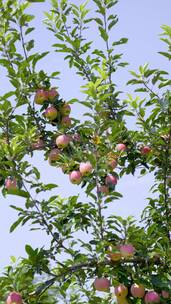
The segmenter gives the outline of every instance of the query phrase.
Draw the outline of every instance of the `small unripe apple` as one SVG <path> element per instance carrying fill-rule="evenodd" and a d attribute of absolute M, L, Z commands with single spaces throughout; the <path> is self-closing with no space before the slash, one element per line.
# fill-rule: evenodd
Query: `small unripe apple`
<path fill-rule="evenodd" d="M 76 184 L 80 184 L 82 176 L 80 172 L 81 171 L 75 171 L 77 170 L 73 171 L 69 174 L 69 178 L 71 182 L 71 183 Z"/>
<path fill-rule="evenodd" d="M 63 148 L 67 147 L 70 141 L 70 137 L 64 134 L 63 135 L 59 135 L 56 139 L 56 144 L 58 148 Z"/>
<path fill-rule="evenodd" d="M 44 114 L 46 118 L 50 119 L 48 120 L 53 120 L 57 117 L 57 113 L 58 113 L 56 108 L 53 106 L 51 106 L 46 109 Z"/>
<path fill-rule="evenodd" d="M 135 252 L 135 249 L 133 245 L 131 244 L 123 244 L 125 245 L 121 245 L 120 244 L 119 249 L 121 253 L 121 256 L 125 258 L 128 258 L 133 256 Z"/>
<path fill-rule="evenodd" d="M 133 297 L 138 298 L 143 298 L 145 294 L 145 289 L 143 285 L 142 284 L 138 284 L 134 283 L 131 287 L 131 293 Z"/>
<path fill-rule="evenodd" d="M 160 297 L 158 293 L 154 291 L 148 291 L 146 294 L 144 299 L 146 304 L 157 303 L 161 302 L 160 301 Z"/>
<path fill-rule="evenodd" d="M 49 154 L 49 161 L 51 164 L 51 161 L 57 161 L 59 158 L 60 154 L 60 150 L 56 148 L 55 148 L 51 150 Z"/>
<path fill-rule="evenodd" d="M 119 250 L 116 246 L 112 246 L 112 245 L 108 247 L 107 254 L 108 252 L 108 258 L 109 256 L 110 260 L 114 261 L 118 261 L 121 260 L 121 254 Z"/>
<path fill-rule="evenodd" d="M 62 106 L 61 111 L 62 116 L 68 116 L 70 114 L 71 110 L 71 108 L 69 104 L 66 103 Z"/>
<path fill-rule="evenodd" d="M 116 297 L 126 297 L 128 293 L 128 288 L 123 284 L 119 284 L 121 285 L 116 286 L 114 290 Z"/>
<path fill-rule="evenodd" d="M 107 195 L 109 192 L 109 188 L 107 186 L 103 185 L 101 186 L 99 186 L 98 189 L 98 193 L 102 194 L 100 193 L 105 194 Z"/>
<path fill-rule="evenodd" d="M 51 88 L 48 92 L 48 98 L 52 103 L 54 99 L 58 96 L 59 96 L 59 94 L 55 88 Z"/>
<path fill-rule="evenodd" d="M 64 116 L 66 117 L 63 117 L 61 121 L 61 125 L 65 127 L 70 127 L 72 123 L 71 120 L 72 119 L 68 116 Z"/>
<path fill-rule="evenodd" d="M 112 159 L 114 160 L 109 160 L 108 162 L 108 166 L 113 169 L 113 170 L 117 167 L 118 163 L 116 159 Z"/>
<path fill-rule="evenodd" d="M 39 138 L 37 141 L 37 142 L 31 144 L 31 148 L 34 150 L 40 150 L 44 148 L 45 146 L 45 144 L 43 140 Z"/>
<path fill-rule="evenodd" d="M 148 146 L 143 146 L 141 149 L 141 153 L 142 155 L 146 155 L 150 153 L 151 152 L 151 148 Z"/>
<path fill-rule="evenodd" d="M 89 175 L 91 173 L 93 169 L 92 164 L 88 161 L 86 162 L 81 162 L 79 168 L 80 171 L 83 177 L 84 176 Z"/>
<path fill-rule="evenodd" d="M 169 299 L 170 295 L 170 293 L 168 291 L 164 290 L 163 289 L 161 293 L 163 298 L 165 299 Z"/>
<path fill-rule="evenodd" d="M 38 89 L 36 92 L 34 100 L 35 103 L 41 105 L 48 99 L 48 94 L 46 90 L 42 89 Z"/>
<path fill-rule="evenodd" d="M 110 287 L 110 281 L 106 278 L 96 278 L 94 282 L 94 288 L 98 291 L 108 291 Z"/>
<path fill-rule="evenodd" d="M 11 190 L 16 190 L 17 188 L 17 182 L 15 178 L 7 178 L 5 181 L 5 187 L 8 191 Z"/>
<path fill-rule="evenodd" d="M 113 188 L 113 185 L 114 187 L 117 183 L 117 179 L 116 176 L 110 175 L 108 175 L 105 179 L 105 184 L 110 187 Z"/>
<path fill-rule="evenodd" d="M 6 302 L 6 304 L 20 304 L 24 303 L 22 301 L 22 297 L 19 293 L 15 292 L 11 292 L 8 296 Z"/>

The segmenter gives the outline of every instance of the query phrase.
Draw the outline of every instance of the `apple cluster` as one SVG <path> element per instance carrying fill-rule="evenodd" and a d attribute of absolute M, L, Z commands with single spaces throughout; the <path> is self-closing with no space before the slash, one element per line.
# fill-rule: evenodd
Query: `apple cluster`
<path fill-rule="evenodd" d="M 158 293 L 154 290 L 146 290 L 143 284 L 141 284 L 133 283 L 130 287 L 128 291 L 128 287 L 123 284 L 120 284 L 114 287 L 114 293 L 117 299 L 118 303 L 119 304 L 128 304 L 127 297 L 132 296 L 133 298 L 144 299 L 145 304 L 160 303 L 161 296 L 164 299 L 169 299 L 170 295 L 168 291 L 164 290 L 162 290 L 161 294 Z M 110 291 L 111 284 L 109 279 L 108 279 L 104 277 L 99 278 L 100 277 L 96 278 L 93 284 L 95 289 L 95 290 L 100 291 L 106 292 Z"/>
<path fill-rule="evenodd" d="M 108 248 L 107 252 L 108 256 L 111 261 L 120 261 L 122 259 L 126 258 L 126 259 L 130 258 L 134 256 L 136 250 L 132 244 L 119 244 L 115 246 L 114 245 L 110 245 Z"/>
<path fill-rule="evenodd" d="M 37 90 L 34 100 L 35 104 L 42 105 L 42 110 L 44 110 L 43 115 L 47 120 L 53 123 L 57 123 L 61 125 L 62 127 L 67 128 L 71 126 L 71 119 L 69 116 L 71 109 L 70 105 L 68 103 L 64 102 L 60 99 L 59 98 L 59 94 L 55 88 L 52 88 L 48 90 L 42 88 Z"/>

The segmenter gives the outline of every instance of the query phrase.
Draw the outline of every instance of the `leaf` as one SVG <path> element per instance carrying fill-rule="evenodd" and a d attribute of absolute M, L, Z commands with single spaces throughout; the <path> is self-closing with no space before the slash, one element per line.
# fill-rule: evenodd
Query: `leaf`
<path fill-rule="evenodd" d="M 108 39 L 108 35 L 104 28 L 100 27 L 99 28 L 101 37 L 102 37 L 104 41 L 107 41 Z"/>
<path fill-rule="evenodd" d="M 17 189 L 13 189 L 15 190 L 9 190 L 8 189 L 7 194 L 12 195 L 21 196 L 22 197 L 29 198 L 30 197 L 29 193 L 23 190 Z"/>
<path fill-rule="evenodd" d="M 23 220 L 24 218 L 24 216 L 20 217 L 19 216 L 18 220 L 13 223 L 10 228 L 10 233 L 14 231 L 20 224 Z"/>
<path fill-rule="evenodd" d="M 157 52 L 160 54 L 166 57 L 170 60 L 171 60 L 171 54 L 170 54 L 166 52 Z"/>

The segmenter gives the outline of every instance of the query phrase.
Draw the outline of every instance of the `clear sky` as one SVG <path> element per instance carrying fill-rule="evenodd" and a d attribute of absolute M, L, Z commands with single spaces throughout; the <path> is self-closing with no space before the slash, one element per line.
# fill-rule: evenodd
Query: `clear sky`
<path fill-rule="evenodd" d="M 160 25 L 165 24 L 170 25 L 171 17 L 171 0 L 158 1 L 154 0 L 145 0 L 141 1 L 133 0 L 120 0 L 118 5 L 114 9 L 114 14 L 118 13 L 119 19 L 119 23 L 113 33 L 113 39 L 123 37 L 129 38 L 129 43 L 121 48 L 124 53 L 124 60 L 129 62 L 130 66 L 115 74 L 114 79 L 118 86 L 118 88 L 127 93 L 128 89 L 125 85 L 130 76 L 128 70 L 132 70 L 149 61 L 151 67 L 155 68 L 168 69 L 168 61 L 156 52 L 164 50 L 164 44 L 158 39 L 161 32 Z M 0 271 L 2 271 L 2 267 L 9 263 L 9 256 L 14 255 L 17 257 L 25 255 L 24 245 L 28 243 L 35 247 L 41 246 L 47 243 L 47 239 L 43 232 L 29 232 L 29 226 L 25 226 L 16 230 L 13 234 L 9 234 L 9 227 L 17 217 L 17 213 L 8 207 L 11 204 L 23 205 L 23 199 L 13 196 L 9 196 L 5 199 L 0 196 L 0 239 L 1 243 L 0 258 Z M 124 197 L 119 201 L 114 201 L 110 206 L 110 212 L 123 216 L 134 215 L 138 218 L 142 210 L 146 204 L 145 198 L 149 195 L 148 190 L 152 182 L 152 176 L 149 175 L 144 178 L 134 178 L 130 176 L 125 176 L 119 183 L 117 190 L 123 193 Z M 80 91 L 81 79 L 74 74 L 74 70 L 69 70 L 61 55 L 57 53 L 54 53 L 42 61 L 40 68 L 50 72 L 56 70 L 61 70 L 61 79 L 52 85 L 58 85 L 61 96 L 67 100 L 75 97 L 82 98 Z M 43 156 L 41 152 L 35 152 L 33 162 L 40 170 L 42 174 L 42 180 L 45 182 L 56 182 L 60 187 L 54 192 L 66 197 L 70 195 L 78 194 L 80 190 L 79 186 L 73 186 L 68 182 L 68 177 L 63 175 L 60 170 L 50 166 L 43 160 Z M 52 33 L 47 31 L 41 23 L 43 19 L 43 11 L 46 11 L 50 5 L 49 0 L 44 3 L 38 3 L 32 4 L 30 11 L 37 16 L 35 21 L 36 29 L 34 36 L 36 40 L 36 46 L 37 50 L 44 51 L 51 48 L 51 44 L 55 42 Z M 79 118 L 83 110 L 79 105 L 72 106 L 72 116 Z M 9 90 L 4 77 L 0 75 L 2 87 L 1 92 Z M 95 41 L 97 34 L 95 31 L 90 30 L 90 39 Z M 81 4 L 82 0 L 74 0 L 74 4 Z M 81 193 L 81 200 L 86 198 Z M 98 44 L 104 43 L 103 42 L 98 40 Z M 92 2 L 90 1 L 90 8 Z"/>

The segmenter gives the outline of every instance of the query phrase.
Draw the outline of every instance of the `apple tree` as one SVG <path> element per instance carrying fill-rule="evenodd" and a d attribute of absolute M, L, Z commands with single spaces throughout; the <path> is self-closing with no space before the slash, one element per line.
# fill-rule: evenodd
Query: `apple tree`
<path fill-rule="evenodd" d="M 54 40 L 51 51 L 35 52 L 34 28 L 32 24 L 34 17 L 30 12 L 37 1 L 0 0 L 0 57 L 1 73 L 5 73 L 10 90 L 4 90 L 0 98 L 0 184 L 3 197 L 13 197 L 11 208 L 16 210 L 16 220 L 9 229 L 11 233 L 18 227 L 29 223 L 32 230 L 41 230 L 49 237 L 49 245 L 39 248 L 32 248 L 28 243 L 25 247 L 27 257 L 17 260 L 12 256 L 12 263 L 3 270 L 0 279 L 0 303 L 12 304 L 99 303 L 137 304 L 142 303 L 171 303 L 171 203 L 169 191 L 171 184 L 171 94 L 169 90 L 171 83 L 169 72 L 143 65 L 136 72 L 132 71 L 127 86 L 134 85 L 135 91 L 129 94 L 119 91 L 113 77 L 119 69 L 127 68 L 127 64 L 123 59 L 117 48 L 127 43 L 127 38 L 122 37 L 117 41 L 112 41 L 112 35 L 119 20 L 114 10 L 118 0 L 91 0 L 77 5 L 68 0 L 51 0 L 51 9 L 46 13 L 43 25 L 49 30 L 49 34 Z M 134 175 L 135 173 L 142 177 L 147 174 L 154 174 L 154 184 L 150 185 L 151 195 L 147 200 L 147 205 L 141 216 L 141 222 L 136 221 L 132 216 L 124 218 L 110 212 L 110 206 L 114 200 L 119 200 L 122 196 L 116 187 L 124 175 Z M 81 78 L 83 83 L 81 90 L 84 95 L 83 101 L 73 97 L 66 101 L 58 90 L 59 71 L 55 70 L 50 75 L 44 70 L 38 68 L 40 60 L 54 52 L 63 54 L 63 58 L 70 68 Z M 31 159 L 35 157 L 35 149 L 44 154 L 45 167 L 53 166 L 68 176 L 68 183 L 80 185 L 86 199 L 81 199 L 78 195 L 62 198 L 57 192 L 55 183 L 43 184 L 38 168 L 31 164 Z M 167 49 L 159 54 L 171 60 L 171 27 L 163 25 L 161 40 L 167 45 Z M 83 120 L 70 114 L 73 105 L 83 105 L 85 110 Z M 102 48 L 97 47 L 96 42 L 88 38 L 93 28 L 97 28 Z M 129 129 L 126 124 L 128 116 L 137 121 L 134 129 Z M 17 197 L 23 200 L 22 207 L 18 205 Z"/>

